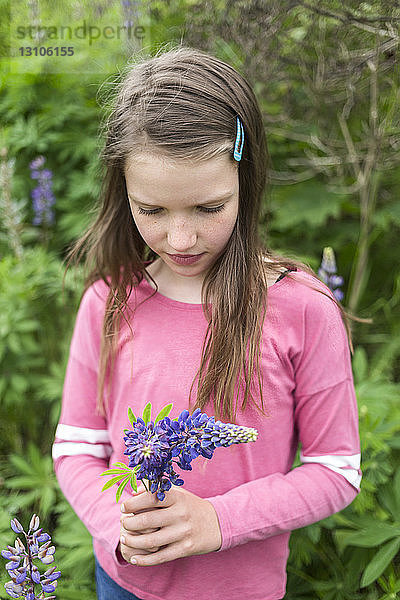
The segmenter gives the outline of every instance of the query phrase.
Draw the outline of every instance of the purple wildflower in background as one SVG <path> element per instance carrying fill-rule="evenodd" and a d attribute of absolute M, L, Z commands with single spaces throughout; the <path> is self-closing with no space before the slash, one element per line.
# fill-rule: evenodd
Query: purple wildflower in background
<path fill-rule="evenodd" d="M 15 518 L 11 520 L 11 528 L 16 534 L 24 534 L 26 547 L 18 536 L 13 547 L 9 545 L 1 553 L 2 557 L 9 561 L 5 567 L 11 580 L 4 584 L 6 593 L 13 598 L 24 598 L 28 600 L 44 599 L 51 600 L 57 596 L 48 596 L 44 594 L 54 592 L 57 586 L 57 580 L 61 574 L 54 566 L 48 569 L 44 574 L 40 574 L 38 567 L 32 562 L 36 558 L 46 565 L 54 562 L 55 547 L 51 543 L 51 537 L 39 527 L 39 517 L 34 514 L 31 519 L 28 532 L 25 532 L 20 522 Z M 34 586 L 40 584 L 41 588 L 40 592 L 36 595 Z"/>
<path fill-rule="evenodd" d="M 336 299 L 340 302 L 343 300 L 344 294 L 340 287 L 343 285 L 344 281 L 343 277 L 336 274 L 336 270 L 337 270 L 334 252 L 331 247 L 324 247 L 322 261 L 317 274 L 333 293 Z"/>
<path fill-rule="evenodd" d="M 137 479 L 148 479 L 150 486 L 150 491 L 157 494 L 158 499 L 162 501 L 165 497 L 165 493 L 174 485 L 181 486 L 184 482 L 174 470 L 174 463 L 183 470 L 192 470 L 191 462 L 199 456 L 211 459 L 216 447 L 227 447 L 233 444 L 256 441 L 258 433 L 255 429 L 218 421 L 197 409 L 190 415 L 188 410 L 182 411 L 177 420 L 172 420 L 167 416 L 156 423 L 150 421 L 147 425 L 142 418 L 137 418 L 132 431 L 126 431 L 124 441 L 127 448 L 124 453 L 129 456 L 129 467 L 135 469 Z"/>
<path fill-rule="evenodd" d="M 124 19 L 123 24 L 128 30 L 130 33 L 130 29 L 137 23 L 138 19 L 138 2 L 134 0 L 122 0 L 121 3 L 122 6 Z"/>
<path fill-rule="evenodd" d="M 45 159 L 43 156 L 39 156 L 30 163 L 31 174 L 31 178 L 38 181 L 37 187 L 33 189 L 31 195 L 33 202 L 33 207 L 35 214 L 33 222 L 34 225 L 40 225 L 44 223 L 49 225 L 54 223 L 54 212 L 52 208 L 55 202 L 55 198 L 52 189 L 52 171 L 48 169 L 43 169 Z"/>
<path fill-rule="evenodd" d="M 109 7 L 108 4 L 109 4 L 108 0 L 105 2 L 97 2 L 92 5 L 94 12 L 95 16 L 101 18 Z"/>

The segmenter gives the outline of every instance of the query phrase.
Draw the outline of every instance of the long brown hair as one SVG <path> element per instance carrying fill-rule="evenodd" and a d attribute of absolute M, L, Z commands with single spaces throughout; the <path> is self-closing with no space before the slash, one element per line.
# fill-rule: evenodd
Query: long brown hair
<path fill-rule="evenodd" d="M 103 400 L 107 379 L 111 390 L 111 377 L 118 344 L 119 323 L 121 318 L 130 324 L 125 314 L 128 300 L 133 287 L 138 286 L 144 275 L 146 261 L 157 257 L 140 236 L 130 212 L 123 169 L 128 156 L 148 152 L 171 161 L 188 160 L 197 162 L 228 153 L 239 170 L 239 205 L 237 222 L 225 250 L 206 274 L 202 289 L 203 310 L 208 326 L 203 345 L 201 362 L 189 393 L 189 401 L 195 380 L 200 378 L 195 406 L 203 409 L 212 398 L 216 416 L 234 421 L 238 404 L 234 394 L 238 380 L 244 385 L 243 411 L 249 400 L 264 414 L 259 356 L 263 324 L 267 308 L 267 276 L 278 273 L 280 268 L 304 270 L 319 281 L 312 269 L 299 261 L 274 254 L 263 245 L 258 234 L 258 225 L 261 202 L 267 179 L 269 160 L 262 117 L 255 95 L 245 78 L 229 65 L 202 51 L 181 45 L 129 64 L 103 128 L 106 141 L 101 155 L 104 171 L 98 216 L 86 233 L 72 246 L 67 256 L 67 270 L 72 261 L 79 262 L 85 251 L 87 273 L 85 289 L 101 278 L 109 288 L 102 333 L 99 368 L 97 405 L 100 414 L 105 414 Z M 240 116 L 245 132 L 243 155 L 239 164 L 232 158 L 236 132 L 236 116 Z M 340 309 L 353 353 L 349 319 L 361 320 L 346 313 L 337 300 L 333 300 Z M 259 390 L 254 398 L 250 390 L 255 370 L 257 374 Z"/>

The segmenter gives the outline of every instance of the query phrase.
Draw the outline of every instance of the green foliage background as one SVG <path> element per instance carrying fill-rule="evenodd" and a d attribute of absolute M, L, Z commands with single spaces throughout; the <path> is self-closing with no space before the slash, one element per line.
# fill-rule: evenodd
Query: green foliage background
<path fill-rule="evenodd" d="M 136 20 L 146 28 L 146 38 L 135 46 L 153 54 L 162 44 L 181 42 L 214 53 L 244 74 L 252 84 L 263 112 L 271 157 L 271 185 L 265 199 L 259 231 L 268 245 L 286 255 L 299 257 L 317 271 L 324 246 L 334 247 L 339 272 L 346 279 L 344 304 L 361 317 L 372 317 L 373 324 L 353 324 L 354 347 L 353 368 L 359 409 L 363 477 L 361 494 L 343 512 L 292 534 L 286 599 L 380 600 L 400 597 L 400 379 L 400 259 L 399 78 L 398 9 L 393 2 L 304 2 L 155 0 L 135 3 Z M 14 539 L 8 523 L 14 515 L 26 526 L 33 512 L 40 514 L 42 527 L 50 532 L 57 547 L 56 562 L 63 574 L 56 596 L 61 600 L 95 598 L 93 553 L 90 536 L 64 498 L 53 473 L 51 450 L 60 410 L 62 387 L 72 330 L 81 295 L 84 274 L 79 267 L 69 271 L 62 288 L 65 254 L 70 243 L 80 235 L 93 217 L 99 189 L 98 152 L 102 144 L 98 126 L 107 106 L 109 91 L 136 47 L 125 43 L 109 46 L 104 42 L 85 48 L 64 71 L 52 72 L 46 59 L 28 70 L 22 58 L 1 61 L 0 138 L 3 165 L 8 165 L 8 176 L 2 182 L 0 237 L 0 544 L 2 549 Z M 46 156 L 46 166 L 54 173 L 55 225 L 34 227 L 29 163 L 40 154 Z M 120 2 L 90 2 L 90 6 L 109 11 L 114 19 L 124 19 Z M 5 48 L 9 21 L 5 17 L 0 34 L 0 45 Z M 13 19 L 8 2 L 0 0 L 1 15 Z M 0 574 L 0 598 L 7 598 L 2 587 L 8 576 L 4 569 Z M 87 69 L 86 64 L 101 64 L 101 69 Z"/>

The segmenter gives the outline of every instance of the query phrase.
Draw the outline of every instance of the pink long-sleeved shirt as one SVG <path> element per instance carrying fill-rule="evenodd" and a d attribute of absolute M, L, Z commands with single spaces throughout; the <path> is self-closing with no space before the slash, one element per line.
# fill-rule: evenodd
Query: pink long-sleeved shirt
<path fill-rule="evenodd" d="M 263 396 L 268 415 L 262 418 L 251 406 L 237 416 L 237 423 L 256 428 L 260 434 L 256 442 L 217 449 L 211 461 L 199 457 L 192 463 L 193 471 L 183 473 L 186 489 L 212 502 L 219 520 L 223 541 L 220 551 L 180 559 L 154 567 L 137 567 L 126 563 L 117 552 L 120 532 L 120 509 L 115 500 L 115 488 L 101 493 L 105 479 L 99 475 L 115 461 L 127 462 L 122 430 L 128 427 L 127 407 L 139 416 L 147 402 L 151 401 L 155 415 L 166 403 L 173 402 L 173 417 L 188 406 L 189 389 L 200 362 L 202 345 L 207 326 L 201 305 L 179 302 L 157 293 L 138 307 L 131 321 L 133 340 L 125 322 L 122 328 L 112 383 L 111 401 L 104 419 L 95 412 L 101 330 L 108 288 L 101 280 L 93 284 L 84 295 L 77 316 L 65 379 L 61 414 L 53 447 L 54 468 L 62 491 L 93 537 L 94 551 L 103 569 L 120 585 L 144 600 L 243 600 L 277 600 L 284 596 L 290 531 L 322 519 L 346 507 L 357 494 L 361 480 L 357 409 L 347 337 L 339 310 L 330 299 L 301 283 L 306 282 L 330 294 L 326 286 L 301 270 L 269 287 L 267 316 L 264 322 L 260 363 L 263 379 Z M 131 294 L 129 305 L 132 309 L 155 291 L 144 278 Z M 301 446 L 301 466 L 291 469 L 299 442 Z M 129 488 L 125 488 L 120 502 L 129 496 Z M 196 398 L 197 380 L 191 396 Z M 210 405 L 205 412 L 214 414 Z"/>

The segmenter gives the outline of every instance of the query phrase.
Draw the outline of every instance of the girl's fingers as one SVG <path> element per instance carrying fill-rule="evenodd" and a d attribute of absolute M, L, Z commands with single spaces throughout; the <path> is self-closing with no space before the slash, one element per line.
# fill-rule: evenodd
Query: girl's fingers
<path fill-rule="evenodd" d="M 173 514 L 168 508 L 161 510 L 152 510 L 129 516 L 121 515 L 120 521 L 125 530 L 132 532 L 137 532 L 144 533 L 150 530 L 155 530 L 170 525 L 173 521 Z"/>
<path fill-rule="evenodd" d="M 125 500 L 121 507 L 121 513 L 135 513 L 135 514 L 139 511 L 146 509 L 151 509 L 155 507 L 163 508 L 168 505 L 166 497 L 162 502 L 157 499 L 156 495 L 149 492 L 143 493 L 138 493 L 131 497 Z"/>
<path fill-rule="evenodd" d="M 130 562 L 130 559 L 133 554 L 141 554 L 143 555 L 151 553 L 158 550 L 160 548 L 155 548 L 151 550 L 147 550 L 135 548 L 134 549 L 129 546 L 127 546 L 124 544 L 120 543 L 120 550 L 121 554 L 125 561 Z"/>
<path fill-rule="evenodd" d="M 134 531 L 125 529 L 122 525 L 121 527 L 121 535 L 126 535 L 131 534 L 133 535 L 138 534 L 143 534 L 152 533 L 159 530 L 159 528 L 150 528 L 145 530 L 139 531 Z"/>
<path fill-rule="evenodd" d="M 175 528 L 171 527 L 165 527 L 152 533 L 135 535 L 131 533 L 127 534 L 123 534 L 124 538 L 122 543 L 130 548 L 147 550 L 153 552 L 155 548 L 159 548 L 170 544 L 172 545 L 177 543 L 177 532 Z"/>
<path fill-rule="evenodd" d="M 180 542 L 173 543 L 153 553 L 140 555 L 140 554 L 133 553 L 130 560 L 131 564 L 134 564 L 138 566 L 154 566 L 180 558 L 188 555 L 184 543 L 180 541 Z"/>

